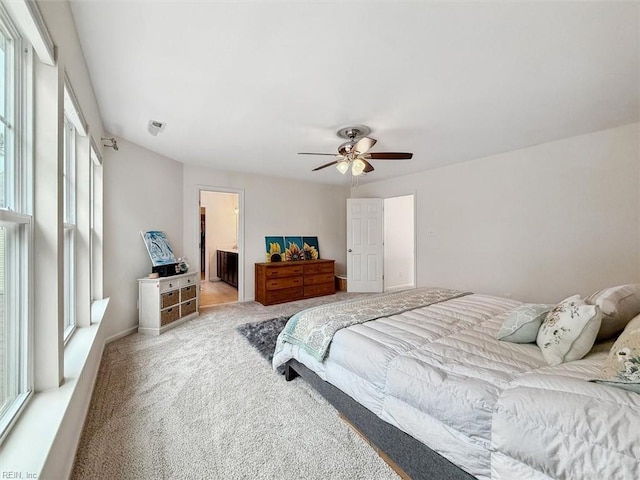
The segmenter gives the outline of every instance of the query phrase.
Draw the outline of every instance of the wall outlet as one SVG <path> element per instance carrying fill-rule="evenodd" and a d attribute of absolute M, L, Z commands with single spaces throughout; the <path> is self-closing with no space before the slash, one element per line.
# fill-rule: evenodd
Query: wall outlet
<path fill-rule="evenodd" d="M 508 292 L 506 293 L 504 293 L 504 297 L 506 298 L 510 298 L 508 299 L 512 298 L 512 294 Z"/>

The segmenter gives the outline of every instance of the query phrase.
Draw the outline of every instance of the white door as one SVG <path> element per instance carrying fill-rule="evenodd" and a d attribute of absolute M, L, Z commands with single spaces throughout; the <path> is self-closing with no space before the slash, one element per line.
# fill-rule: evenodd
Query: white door
<path fill-rule="evenodd" d="M 347 291 L 352 292 L 383 292 L 383 198 L 349 198 L 347 202 Z"/>

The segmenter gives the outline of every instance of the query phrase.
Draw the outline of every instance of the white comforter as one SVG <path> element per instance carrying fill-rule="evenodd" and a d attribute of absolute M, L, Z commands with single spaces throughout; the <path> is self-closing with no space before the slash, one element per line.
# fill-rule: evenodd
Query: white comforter
<path fill-rule="evenodd" d="M 548 474 L 553 478 L 587 478 L 579 475 L 588 471 L 603 472 L 602 455 L 595 458 L 599 466 L 587 464 L 581 469 L 573 470 L 579 460 L 564 458 L 575 450 L 587 456 L 592 452 L 581 445 L 580 436 L 564 442 L 565 450 L 545 451 L 551 433 L 541 431 L 534 442 L 528 442 L 529 433 L 535 437 L 540 426 L 526 415 L 533 410 L 527 406 L 529 389 L 537 388 L 535 407 L 538 412 L 559 411 L 552 421 L 557 425 L 565 421 L 567 429 L 574 428 L 566 415 L 573 407 L 558 408 L 556 396 L 551 402 L 541 391 L 562 383 L 562 367 L 558 376 L 553 376 L 535 344 L 524 345 L 498 341 L 495 337 L 505 317 L 520 302 L 484 295 L 474 294 L 339 330 L 335 335 L 327 357 L 321 363 L 298 347 L 288 344 L 274 359 L 274 366 L 294 358 L 349 395 L 383 419 L 411 435 L 478 478 L 491 478 L 493 461 L 493 477 L 507 479 L 528 472 L 527 476 Z M 638 472 L 638 434 L 628 428 L 620 433 L 620 441 L 627 454 L 636 456 L 620 472 Z M 622 400 L 637 407 L 637 394 L 599 385 L 588 384 L 582 379 L 577 381 L 597 391 L 606 390 L 613 399 L 611 406 Z M 593 360 L 591 367 L 581 372 L 584 379 L 595 375 L 597 362 Z M 639 426 L 638 411 L 629 414 Z M 500 421 L 492 420 L 497 407 Z M 536 382 L 534 388 L 525 383 Z"/>

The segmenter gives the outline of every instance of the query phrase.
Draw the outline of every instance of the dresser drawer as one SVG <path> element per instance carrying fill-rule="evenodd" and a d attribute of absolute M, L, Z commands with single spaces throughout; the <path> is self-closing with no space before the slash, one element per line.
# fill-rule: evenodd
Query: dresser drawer
<path fill-rule="evenodd" d="M 304 286 L 325 283 L 334 282 L 334 273 L 321 273 L 319 274 L 309 275 L 305 275 L 304 280 Z"/>
<path fill-rule="evenodd" d="M 312 285 L 308 285 L 304 287 L 304 297 L 311 297 L 331 294 L 335 293 L 335 286 L 333 281 L 328 283 Z"/>
<path fill-rule="evenodd" d="M 304 271 L 303 265 L 293 265 L 291 266 L 282 267 L 278 266 L 277 268 L 266 268 L 265 276 L 268 278 L 282 277 L 291 276 L 302 275 Z"/>
<path fill-rule="evenodd" d="M 182 287 L 196 284 L 196 277 L 192 275 L 192 276 L 187 277 L 179 279 L 179 286 Z"/>
<path fill-rule="evenodd" d="M 267 304 L 281 303 L 290 301 L 293 299 L 299 299 L 303 297 L 303 287 L 303 286 L 276 290 L 266 292 L 265 299 Z"/>
<path fill-rule="evenodd" d="M 177 304 L 179 301 L 179 290 L 173 290 L 161 294 L 161 309 L 164 309 L 173 305 Z"/>
<path fill-rule="evenodd" d="M 328 262 L 326 263 L 304 265 L 304 271 L 305 275 L 315 274 L 320 273 L 329 273 L 334 274 L 334 262 Z"/>
<path fill-rule="evenodd" d="M 276 278 L 268 279 L 266 282 L 266 288 L 268 291 L 275 290 L 284 289 L 297 286 L 303 286 L 303 276 L 294 276 L 292 277 Z"/>
<path fill-rule="evenodd" d="M 160 291 L 161 293 L 179 288 L 179 280 L 168 280 L 166 281 L 162 281 L 159 286 Z"/>
<path fill-rule="evenodd" d="M 182 287 L 180 291 L 181 293 L 181 301 L 192 299 L 196 297 L 196 285 L 191 285 L 186 287 Z"/>
<path fill-rule="evenodd" d="M 181 311 L 181 315 L 179 316 L 183 317 L 195 312 L 196 310 L 196 301 L 195 299 L 183 303 L 180 305 Z"/>
<path fill-rule="evenodd" d="M 176 320 L 180 317 L 180 306 L 176 306 L 160 311 L 160 319 L 161 327 Z"/>

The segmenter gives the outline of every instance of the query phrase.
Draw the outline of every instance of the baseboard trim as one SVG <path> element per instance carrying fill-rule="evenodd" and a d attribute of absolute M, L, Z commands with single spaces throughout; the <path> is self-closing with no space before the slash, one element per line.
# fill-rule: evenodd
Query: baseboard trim
<path fill-rule="evenodd" d="M 138 325 L 131 327 L 119 333 L 112 335 L 105 340 L 105 345 L 122 338 L 137 332 L 138 328 Z"/>
<path fill-rule="evenodd" d="M 385 289 L 385 293 L 409 289 L 414 288 L 415 288 L 415 284 L 405 284 L 403 285 L 399 285 L 391 287 Z"/>

